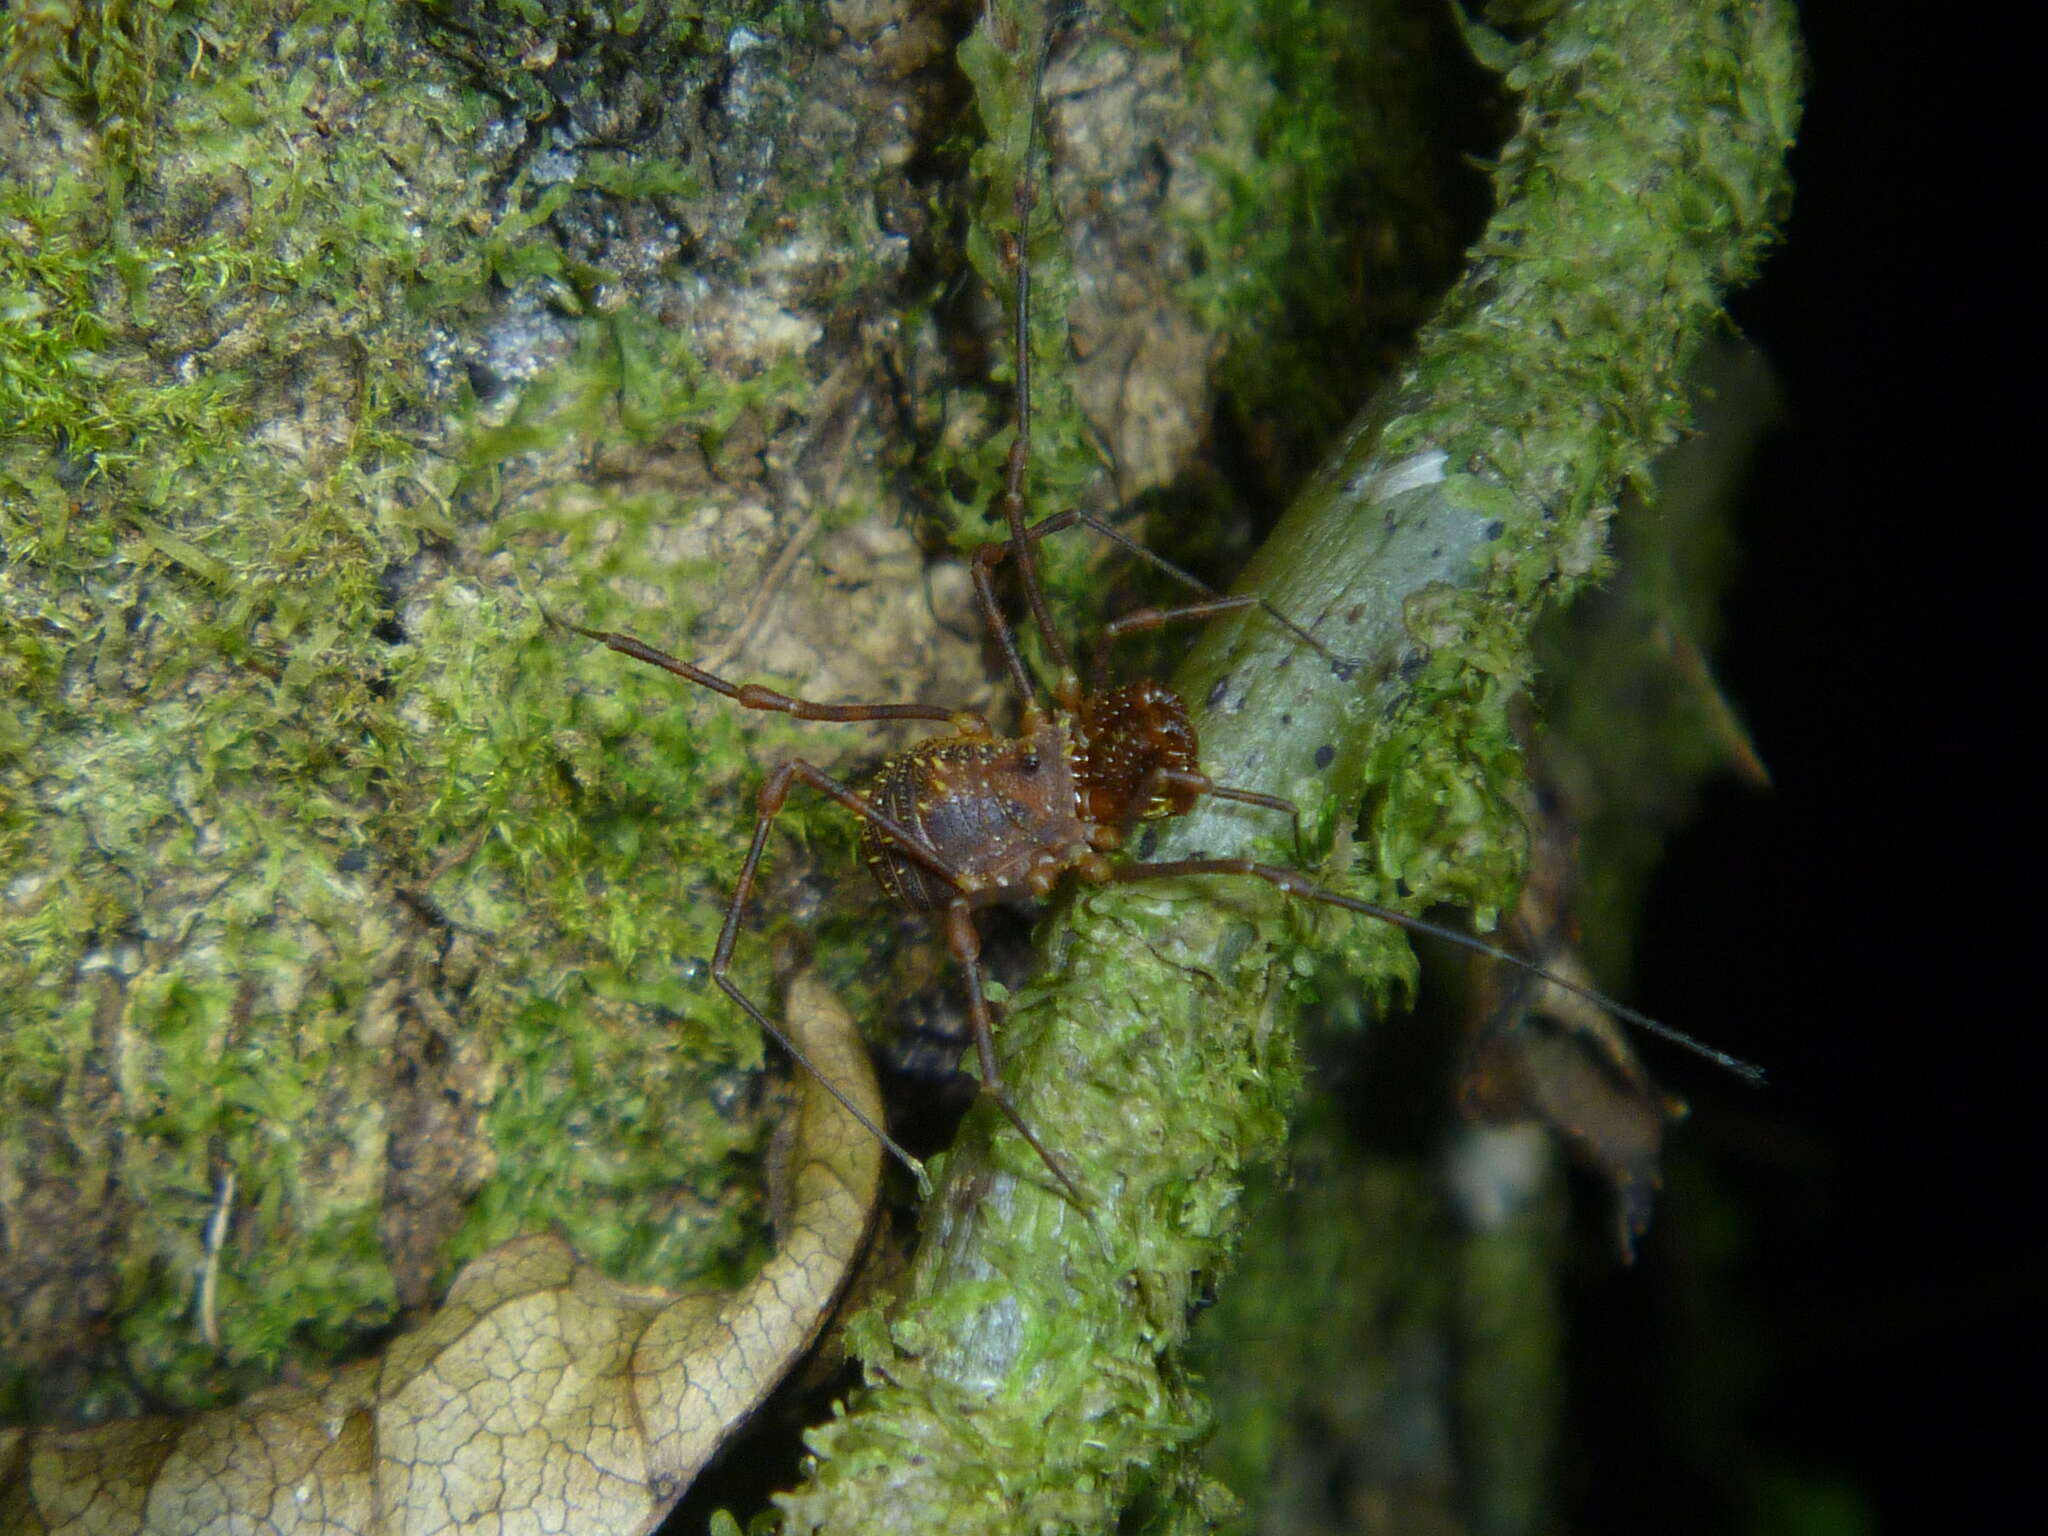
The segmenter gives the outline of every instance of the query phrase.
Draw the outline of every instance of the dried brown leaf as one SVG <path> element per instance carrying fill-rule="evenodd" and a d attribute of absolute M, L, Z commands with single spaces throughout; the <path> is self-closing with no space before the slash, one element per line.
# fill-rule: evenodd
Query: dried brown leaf
<path fill-rule="evenodd" d="M 711 1456 L 815 1339 L 866 1236 L 878 1191 L 881 1149 L 814 1078 L 803 1078 L 778 1179 L 778 1251 L 756 1277 L 732 1293 L 631 1288 L 602 1276 L 554 1235 L 522 1237 L 477 1258 L 459 1274 L 443 1307 L 426 1325 L 316 1387 L 271 1389 L 235 1407 L 183 1419 L 143 1418 L 69 1432 L 0 1430 L 0 1532 L 97 1536 L 469 1536 L 621 1536 L 653 1530 Z M 814 977 L 802 976 L 790 988 L 787 1025 L 810 1059 L 873 1118 L 883 1113 L 871 1069 L 852 1021 Z"/>
<path fill-rule="evenodd" d="M 1541 1123 L 1606 1183 L 1613 1196 L 1617 1250 L 1626 1263 L 1648 1227 L 1656 1194 L 1662 1185 L 1661 1156 L 1666 1128 L 1686 1112 L 1683 1103 L 1663 1092 L 1643 1068 L 1620 1022 L 1596 1003 L 1533 974 L 1476 967 L 1475 1026 L 1461 1077 L 1461 1106 L 1473 1121 L 1495 1125 Z M 1531 816 L 1531 864 L 1523 895 L 1506 935 L 1527 955 L 1556 974 L 1586 987 L 1594 981 L 1576 948 L 1577 838 L 1562 810 L 1552 805 Z"/>

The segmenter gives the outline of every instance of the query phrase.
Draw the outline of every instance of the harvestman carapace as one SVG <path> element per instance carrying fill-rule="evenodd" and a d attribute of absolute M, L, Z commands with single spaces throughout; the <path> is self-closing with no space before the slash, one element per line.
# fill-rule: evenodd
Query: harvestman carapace
<path fill-rule="evenodd" d="M 1040 583 L 1034 546 L 1042 538 L 1078 525 L 1090 527 L 1203 595 L 1197 603 L 1132 612 L 1104 627 L 1104 638 L 1258 607 L 1326 660 L 1340 683 L 1350 666 L 1257 595 L 1221 596 L 1092 515 L 1072 509 L 1029 523 L 1023 487 L 1030 453 L 1029 267 L 1021 255 L 1033 199 L 1029 167 L 1037 145 L 1035 115 L 1014 200 L 1018 235 L 1003 246 L 1014 280 L 1014 436 L 989 516 L 1005 525 L 1006 539 L 981 545 L 970 560 L 977 605 L 1022 705 L 1014 734 L 1000 736 L 981 715 L 929 703 L 822 703 L 719 677 L 629 635 L 568 624 L 564 627 L 751 708 L 819 722 L 929 720 L 949 728 L 886 759 L 862 793 L 800 758 L 782 762 L 761 785 L 753 837 L 726 911 L 710 969 L 714 981 L 760 1028 L 809 1070 L 810 1062 L 728 975 L 731 957 L 772 826 L 794 784 L 808 785 L 860 818 L 863 859 L 887 896 L 905 909 L 937 915 L 964 981 L 983 1089 L 1079 1206 L 1081 1193 L 1016 1108 L 1000 1076 L 981 970 L 976 910 L 999 902 L 1046 897 L 1067 874 L 1097 883 L 1218 875 L 1252 876 L 1300 899 L 1334 906 L 1437 938 L 1527 971 L 1750 1079 L 1761 1071 L 1502 948 L 1443 926 L 1322 887 L 1295 869 L 1239 858 L 1193 858 L 1148 862 L 1112 859 L 1140 822 L 1187 814 L 1203 797 L 1239 802 L 1294 817 L 1297 807 L 1283 798 L 1215 782 L 1200 770 L 1198 737 L 1184 700 L 1163 683 L 1145 680 L 1097 691 L 1083 690 Z M 996 592 L 995 574 L 1010 564 L 1054 679 L 1042 704 Z M 924 1183 L 921 1165 L 842 1095 L 841 1103 Z"/>

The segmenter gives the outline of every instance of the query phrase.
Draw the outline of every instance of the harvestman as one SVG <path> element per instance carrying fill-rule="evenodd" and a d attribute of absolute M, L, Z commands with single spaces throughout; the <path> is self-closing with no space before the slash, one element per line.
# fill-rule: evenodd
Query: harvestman
<path fill-rule="evenodd" d="M 1092 528 L 1203 595 L 1197 603 L 1131 613 L 1104 626 L 1104 638 L 1259 607 L 1347 676 L 1348 664 L 1257 595 L 1222 596 L 1090 514 L 1071 509 L 1028 523 L 1023 486 L 1030 453 L 1029 267 L 1020 253 L 1033 199 L 1029 171 L 1036 138 L 1035 110 L 1014 201 L 1019 236 L 1004 249 L 1014 272 L 1014 436 L 989 517 L 1003 522 L 1007 537 L 978 547 L 970 560 L 977 605 L 1021 704 L 1015 735 L 1000 736 L 981 715 L 926 703 L 822 703 L 756 684 L 736 684 L 625 634 L 565 623 L 566 628 L 753 709 L 830 722 L 924 720 L 948 730 L 886 758 L 863 793 L 798 757 L 779 764 L 759 789 L 755 828 L 717 940 L 710 973 L 721 990 L 836 1097 L 925 1186 L 923 1167 L 821 1073 L 729 976 L 730 961 L 771 829 L 793 785 L 806 784 L 860 818 L 863 860 L 887 896 L 906 910 L 937 915 L 964 981 L 983 1088 L 1077 1204 L 1086 1208 L 1079 1189 L 1018 1111 L 1000 1075 L 981 971 L 977 908 L 1046 895 L 1069 873 L 1093 884 L 1208 875 L 1252 876 L 1300 899 L 1334 906 L 1442 940 L 1522 969 L 1753 1081 L 1762 1071 L 1577 983 L 1465 933 L 1322 887 L 1296 869 L 1240 858 L 1112 861 L 1138 823 L 1186 814 L 1203 798 L 1228 800 L 1297 816 L 1290 800 L 1216 782 L 1200 770 L 1198 737 L 1184 700 L 1165 684 L 1145 679 L 1103 691 L 1084 691 L 1038 578 L 1034 547 L 1040 539 L 1080 524 Z M 1042 704 L 995 591 L 995 572 L 1011 563 L 1054 679 Z"/>

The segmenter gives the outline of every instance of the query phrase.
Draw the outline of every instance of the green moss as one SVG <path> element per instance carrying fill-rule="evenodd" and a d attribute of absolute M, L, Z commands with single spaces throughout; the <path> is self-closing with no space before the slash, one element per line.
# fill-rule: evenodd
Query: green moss
<path fill-rule="evenodd" d="M 630 305 L 578 324 L 611 278 L 580 255 L 576 222 L 604 202 L 690 196 L 695 184 L 671 159 L 595 156 L 571 183 L 493 188 L 489 124 L 500 111 L 470 68 L 422 46 L 418 12 L 380 5 L 307 7 L 281 27 L 272 6 L 10 11 L 6 66 L 24 94 L 0 199 L 0 523 L 7 619 L 0 627 L 0 862 L 10 873 L 0 937 L 0 989 L 15 1020 L 0 1050 L 0 1155 L 17 1192 L 114 1193 L 127 1224 L 117 1249 L 73 1256 L 113 1290 L 131 1376 L 162 1402 L 209 1401 L 267 1381 L 283 1361 L 316 1362 L 392 1315 L 386 1147 L 409 1132 L 394 1102 L 392 1059 L 445 1044 L 486 1127 L 487 1179 L 442 1269 L 504 1235 L 554 1227 L 624 1274 L 661 1279 L 720 1262 L 751 1239 L 746 1203 L 718 1202 L 724 1160 L 754 1145 L 752 1117 L 723 1111 L 704 1082 L 761 1051 L 703 975 L 748 814 L 734 782 L 780 733 L 677 707 L 672 691 L 564 646 L 490 563 L 495 549 L 592 556 L 548 600 L 604 616 L 607 575 L 633 569 L 663 532 L 656 495 L 619 496 L 604 534 L 584 508 L 534 497 L 527 478 L 574 457 L 686 441 L 714 461 L 747 417 L 778 413 L 808 382 L 785 362 L 739 378 L 711 369 Z M 561 351 L 512 411 L 486 408 L 449 374 L 463 337 L 502 308 L 507 283 L 532 296 L 535 334 Z M 237 1218 L 220 1261 L 219 1350 L 201 1343 L 192 1301 L 203 1224 L 225 1169 L 238 1178 Z M 685 71 L 742 16 L 677 17 L 656 67 Z M 9 1399 L 44 1372 L 27 1356 L 0 1362 Z M 764 952 L 749 946 L 738 972 L 757 991 L 768 985 Z M 679 1181 L 696 1191 L 681 1218 L 652 1194 Z M 487 514 L 508 494 L 530 509 L 492 529 Z M 569 32 L 634 19 L 582 11 Z M 93 1387 L 58 1409 L 121 1403 Z M 446 580 L 408 576 L 453 557 Z"/>
<path fill-rule="evenodd" d="M 1033 518 L 1085 502 L 1104 468 L 1071 383 L 1072 338 L 1067 314 L 1075 293 L 1074 269 L 1053 208 L 1037 90 L 1042 20 L 1038 6 L 1020 0 L 995 7 L 993 24 L 963 38 L 956 59 L 973 86 L 977 125 L 954 150 L 967 160 L 972 186 L 958 255 L 1007 315 L 1013 309 L 1018 259 L 1027 262 L 1031 295 L 1031 454 L 1024 490 Z M 942 434 L 919 466 L 954 547 L 965 552 L 999 535 L 986 514 L 1003 481 L 1006 458 L 1014 438 L 1015 378 L 1013 327 L 1005 326 L 999 364 L 990 370 L 987 388 L 970 386 L 946 401 Z M 1056 608 L 1084 611 L 1096 586 L 1088 553 L 1073 540 L 1042 545 L 1042 577 Z M 926 320 L 947 303 L 958 276 L 949 272 L 927 295 L 911 324 Z M 1027 208 L 1020 228 L 1019 195 Z"/>
<path fill-rule="evenodd" d="M 1217 1423 L 1203 1465 L 1250 1504 L 1250 1518 L 1222 1529 L 1308 1529 L 1329 1519 L 1333 1487 L 1391 1502 L 1388 1516 L 1410 1527 L 1463 1520 L 1455 1468 L 1471 1449 L 1470 1430 L 1450 1408 L 1461 1384 L 1484 1411 L 1499 1407 L 1497 1362 L 1484 1346 L 1495 1337 L 1526 1353 L 1534 1343 L 1539 1385 L 1548 1381 L 1550 1328 L 1529 1330 L 1514 1313 L 1550 1311 L 1546 1245 L 1530 1243 L 1525 1222 L 1475 1239 L 1463 1231 L 1441 1195 L 1441 1167 L 1417 1149 L 1403 1150 L 1356 1114 L 1338 1115 L 1326 1094 L 1308 1096 L 1290 1142 L 1288 1177 L 1260 1172 L 1249 1181 L 1241 1256 L 1191 1343 L 1189 1362 L 1210 1395 Z M 1469 1325 L 1489 1260 L 1528 1264 L 1520 1289 L 1485 1294 L 1494 1327 L 1485 1338 Z M 1552 1211 L 1538 1207 L 1529 1220 L 1553 1228 Z M 1524 1394 L 1531 1418 L 1546 1420 L 1539 1401 Z"/>
<path fill-rule="evenodd" d="M 331 1057 L 388 931 L 360 922 L 359 884 L 342 869 L 333 734 L 309 730 L 293 693 L 315 700 L 341 728 L 375 710 L 359 681 L 336 668 L 329 625 L 312 626 L 298 655 L 247 645 L 228 597 L 208 578 L 232 568 L 238 595 L 271 569 L 260 532 L 200 552 L 193 540 L 133 519 L 76 522 L 65 565 L 88 566 L 97 594 L 79 577 L 45 584 L 10 629 L 16 731 L 5 767 L 9 868 L 18 871 L 0 963 L 0 990 L 40 1027 L 27 1041 L 10 1038 L 5 1082 L 19 1102 L 71 1102 L 107 1073 L 125 1125 L 110 1142 L 103 1124 L 77 1140 L 82 1162 L 70 1174 L 83 1188 L 116 1171 L 122 1193 L 150 1215 L 132 1236 L 123 1281 L 142 1304 L 131 1319 L 137 1356 L 183 1386 L 188 1372 L 153 1341 L 154 1314 L 176 1311 L 190 1297 L 190 1244 L 210 1195 L 216 1161 L 241 1169 L 253 1188 L 289 1180 L 297 1228 L 324 1228 L 333 1217 L 329 1196 L 360 1202 L 375 1191 L 326 1191 L 303 1170 L 344 1149 L 355 1126 L 313 1113 L 344 1080 Z M 238 1356 L 273 1363 L 272 1343 L 306 1313 L 257 1287 L 236 1315 Z M 323 1297 L 350 1315 L 384 1301 L 390 1284 L 373 1266 Z M 67 642 L 68 668 L 43 670 L 29 626 Z M 80 983 L 98 974 L 121 979 L 119 994 L 102 997 Z M 328 981 L 317 995 L 299 989 L 317 955 Z M 150 624 L 130 634 L 122 613 L 145 601 Z M 286 1047 L 269 1030 L 279 1015 L 293 1020 Z M 110 495 L 111 473 L 91 493 Z"/>
<path fill-rule="evenodd" d="M 1200 469 L 1149 504 L 1128 509 L 1122 477 L 1073 386 L 1075 346 L 1066 317 L 1079 292 L 1069 233 L 1058 229 L 1039 146 L 1028 241 L 1033 285 L 1034 431 L 1028 502 L 1041 512 L 1078 505 L 1113 514 L 1143 510 L 1150 544 L 1207 570 L 1227 571 L 1243 560 L 1248 530 L 1268 520 L 1257 503 L 1293 490 L 1367 388 L 1400 359 L 1478 224 L 1484 191 L 1477 173 L 1458 159 L 1464 140 L 1505 109 L 1480 72 L 1466 64 L 1445 17 L 1398 0 L 1334 7 L 1270 0 L 1258 5 L 1123 5 L 1115 41 L 1092 44 L 1179 54 L 1188 112 L 1200 119 L 1198 165 L 1175 165 L 1166 206 L 1190 252 L 1177 298 L 1202 331 L 1228 345 L 1215 375 L 1219 410 L 1249 452 L 1234 466 L 1241 482 L 1226 491 Z M 960 244 L 975 276 L 1007 304 L 1013 277 L 1001 254 L 1018 227 L 1014 198 L 1024 167 L 1033 58 L 975 32 L 961 43 L 961 65 L 975 86 L 978 123 L 953 148 L 972 163 L 976 189 Z M 944 402 L 935 447 L 918 465 L 957 549 L 989 538 L 985 511 L 1009 445 L 1007 368 L 997 367 L 989 389 L 969 387 Z M 1042 546 L 1056 610 L 1085 615 L 1100 607 L 1102 558 L 1079 540 Z M 958 274 L 948 270 L 908 318 L 910 330 L 958 299 Z M 999 7 L 994 34 L 1007 40 L 1038 35 L 1032 6 Z M 1069 198 L 1082 220 L 1103 189 L 1085 185 Z M 1075 77 L 1092 79 L 1085 42 Z M 1193 198 L 1179 188 L 1199 182 L 1209 190 Z M 1158 195 L 1119 187 L 1106 195 Z"/>
<path fill-rule="evenodd" d="M 4 1171 L 134 1203 L 115 1273 L 130 1355 L 158 1393 L 198 1401 L 325 1354 L 397 1304 L 381 1212 L 395 1050 L 475 1113 L 484 1179 L 442 1266 L 509 1233 L 555 1226 L 629 1275 L 668 1278 L 744 1248 L 751 1215 L 723 1165 L 752 1142 L 752 1118 L 720 1109 L 761 1044 L 704 975 L 763 761 L 798 739 L 825 754 L 833 735 L 736 712 L 543 628 L 538 601 L 684 648 L 697 616 L 746 604 L 715 552 L 676 552 L 674 532 L 817 382 L 789 363 L 721 367 L 649 300 L 675 272 L 624 273 L 608 218 L 684 221 L 706 242 L 691 275 L 846 230 L 866 205 L 859 157 L 777 138 L 773 172 L 710 178 L 672 137 L 547 168 L 508 150 L 549 113 L 619 112 L 702 87 L 742 22 L 766 120 L 788 130 L 803 102 L 777 68 L 799 57 L 812 9 L 312 7 L 284 27 L 254 3 L 188 10 L 9 13 L 9 69 L 119 129 L 82 148 L 61 116 L 16 135 L 0 228 L 0 540 L 6 548 L 0 737 L 1 990 L 24 1020 L 0 1048 Z M 1669 373 L 1732 269 L 1698 257 L 1749 251 L 1786 120 L 1784 69 L 1723 38 L 1716 56 L 1745 63 L 1733 110 L 1718 87 L 1647 225 L 1710 229 L 1699 251 L 1617 258 L 1545 302 L 1582 255 L 1571 231 L 1612 164 L 1545 181 L 1572 140 L 1538 136 L 1503 159 L 1505 223 L 1400 397 L 1325 488 L 1323 515 L 1247 578 L 1373 662 L 1353 691 L 1244 626 L 1226 626 L 1188 674 L 1220 776 L 1300 799 L 1309 852 L 1361 892 L 1499 908 L 1517 873 L 1505 702 L 1529 675 L 1520 635 L 1537 600 L 1595 570 L 1605 499 L 1671 429 Z M 1005 1031 L 1025 1112 L 1104 1200 L 1091 1225 L 1041 1194 L 1035 1160 L 975 1118 L 908 1311 L 864 1326 L 902 1391 L 833 1432 L 834 1477 L 940 1476 L 968 1504 L 1012 1491 L 1046 1520 L 1096 1524 L 1133 1488 L 1182 1511 L 1220 1508 L 1185 1452 L 1208 1414 L 1175 1357 L 1189 1301 L 1228 1260 L 1245 1160 L 1279 1141 L 1294 1091 L 1292 1024 L 1334 946 L 1360 974 L 1394 986 L 1413 963 L 1383 929 L 1295 909 L 1264 891 L 1158 887 L 1087 893 Z M 1287 6 L 1243 24 L 1222 8 L 1185 23 L 1223 101 L 1266 71 L 1193 295 L 1216 322 L 1252 331 L 1278 310 L 1310 316 L 1298 333 L 1239 344 L 1239 409 L 1348 407 L 1339 370 L 1347 259 L 1325 242 L 1380 140 L 1349 117 L 1348 21 Z M 962 260 L 1004 293 L 1030 49 L 967 53 L 979 105 L 979 191 L 905 329 L 924 324 Z M 1069 263 L 1045 209 L 1025 234 L 1037 291 L 1034 505 L 1051 510 L 1102 468 L 1066 379 Z M 926 478 L 971 543 L 1006 446 L 1002 378 L 947 400 Z M 1515 58 L 1537 127 L 1605 113 L 1594 140 L 1666 119 L 1575 90 L 1628 75 L 1592 6 L 1591 36 Z M 221 1268 L 223 1352 L 197 1348 L 190 1280 L 223 1167 L 244 1189 Z M 1342 481 L 1363 462 L 1444 448 L 1453 479 L 1389 507 Z M 864 1015 L 882 991 L 849 905 L 804 925 Z M 1219 811 L 1183 829 L 1181 848 L 1295 854 L 1270 819 Z M 799 804 L 767 872 L 786 880 L 791 843 L 846 854 L 844 818 Z M 880 269 L 860 253 L 818 282 L 863 321 L 902 293 L 849 297 Z M 750 924 L 736 974 L 765 997 L 774 936 Z M 1087 556 L 1054 558 L 1063 611 L 1086 611 Z M 1638 73 L 1658 90 L 1694 91 L 1660 64 Z"/>
<path fill-rule="evenodd" d="M 1256 6 L 1193 4 L 1176 9 L 1190 40 L 1193 69 L 1219 110 L 1248 119 L 1218 139 L 1227 150 L 1208 166 L 1226 191 L 1218 216 L 1192 225 L 1202 256 L 1185 293 L 1207 330 L 1233 340 L 1222 371 L 1224 403 L 1242 430 L 1260 440 L 1275 487 L 1292 488 L 1365 393 L 1399 361 L 1441 290 L 1448 285 L 1483 209 L 1477 176 L 1457 161 L 1461 150 L 1478 149 L 1509 103 L 1446 42 L 1449 16 L 1399 0 L 1332 6 L 1305 0 L 1267 0 Z"/>

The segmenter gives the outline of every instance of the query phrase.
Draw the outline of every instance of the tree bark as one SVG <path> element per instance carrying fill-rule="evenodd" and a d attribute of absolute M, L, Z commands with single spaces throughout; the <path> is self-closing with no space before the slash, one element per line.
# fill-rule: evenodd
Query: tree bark
<path fill-rule="evenodd" d="M 0 985 L 16 1023 L 4 1045 L 0 1371 L 11 1413 L 61 1417 L 203 1403 L 319 1362 L 428 1299 L 458 1262 L 518 1232 L 555 1229 L 624 1278 L 675 1283 L 759 1244 L 757 1208 L 728 1161 L 760 1142 L 747 1071 L 761 1047 L 705 974 L 763 765 L 792 751 L 849 772 L 873 737 L 747 714 L 564 640 L 542 607 L 820 698 L 989 701 L 962 564 L 1004 450 L 1003 346 L 1003 265 L 1037 19 L 1005 10 L 956 70 L 952 15 L 881 3 L 705 22 L 667 8 L 366 7 L 286 16 L 255 2 L 193 14 L 166 4 L 12 20 L 1 122 L 10 316 L 0 466 L 8 716 L 0 750 Z M 1540 608 L 1598 571 L 1611 507 L 1681 429 L 1680 372 L 1768 238 L 1797 107 L 1789 16 L 1776 4 L 1685 11 L 1586 0 L 1516 46 L 1473 32 L 1521 100 L 1489 223 L 1457 290 L 1242 580 L 1360 666 L 1344 677 L 1258 618 L 1212 626 L 1180 674 L 1216 778 L 1296 799 L 1319 874 L 1365 896 L 1501 910 L 1519 873 L 1518 750 L 1507 720 Z M 908 1298 L 858 1331 L 873 1390 L 816 1439 L 823 1465 L 789 1510 L 803 1529 L 1105 1529 L 1143 1485 L 1189 1529 L 1218 1504 L 1187 1449 L 1205 1414 L 1179 1363 L 1189 1306 L 1230 1263 L 1247 1167 L 1276 1155 L 1293 1102 L 1295 1020 L 1320 965 L 1384 986 L 1412 964 L 1389 936 L 1233 881 L 1083 891 L 1042 935 L 1040 975 L 1007 1010 L 1003 1059 L 1026 1115 L 1094 1198 L 1084 1218 L 981 1113 L 949 1163 Z M 1276 121 L 1323 122 L 1330 102 L 1285 99 L 1242 39 L 1082 25 L 1055 51 L 1046 115 L 1052 163 L 1025 247 L 1038 287 L 1037 504 L 1111 506 L 1187 478 L 1217 387 L 1207 323 L 1234 323 L 1230 254 L 1261 250 L 1257 197 L 1288 177 L 1263 160 Z M 853 883 L 849 828 L 799 807 L 741 942 L 741 984 L 772 997 L 772 943 L 806 949 L 860 1015 L 878 1015 L 924 963 Z M 1295 852 L 1271 821 L 1225 806 L 1173 826 L 1150 856 Z M 1062 612 L 1101 607 L 1099 564 L 1053 552 Z"/>

